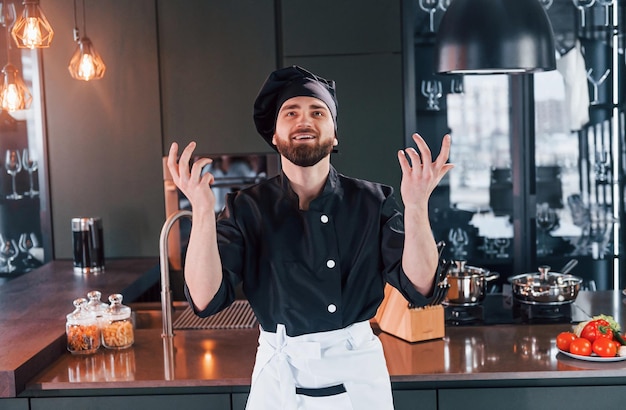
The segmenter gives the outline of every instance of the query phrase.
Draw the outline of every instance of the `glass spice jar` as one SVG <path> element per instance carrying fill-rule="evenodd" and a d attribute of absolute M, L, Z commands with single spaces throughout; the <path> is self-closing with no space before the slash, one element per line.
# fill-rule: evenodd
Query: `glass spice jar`
<path fill-rule="evenodd" d="M 93 313 L 98 321 L 98 323 L 101 327 L 101 321 L 103 316 L 107 309 L 108 309 L 109 305 L 101 300 L 101 292 L 97 290 L 94 290 L 87 293 L 87 297 L 88 301 L 86 307 L 87 311 Z"/>
<path fill-rule="evenodd" d="M 101 334 L 98 321 L 94 314 L 87 310 L 87 299 L 83 298 L 78 298 L 73 301 L 75 310 L 66 316 L 66 325 L 67 349 L 73 354 L 90 354 L 96 352 L 100 346 Z"/>
<path fill-rule="evenodd" d="M 126 306 L 122 304 L 123 296 L 120 294 L 114 294 L 109 296 L 110 305 L 103 316 L 102 323 L 102 339 L 104 347 L 111 349 L 122 349 L 130 347 L 134 342 L 134 327 L 132 321 L 130 307 Z"/>

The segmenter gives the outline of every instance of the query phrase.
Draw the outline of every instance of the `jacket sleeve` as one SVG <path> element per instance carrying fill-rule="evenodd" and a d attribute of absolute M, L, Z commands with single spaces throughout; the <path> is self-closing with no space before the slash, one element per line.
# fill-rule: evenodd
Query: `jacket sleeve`
<path fill-rule="evenodd" d="M 244 257 L 245 242 L 241 232 L 238 228 L 234 215 L 234 195 L 228 194 L 226 201 L 226 205 L 223 211 L 218 215 L 217 228 L 217 236 L 218 246 L 222 267 L 222 281 L 217 292 L 206 308 L 202 310 L 198 310 L 193 302 L 186 283 L 184 287 L 185 296 L 196 314 L 201 317 L 207 317 L 217 313 L 231 305 L 235 298 L 235 290 L 237 286 L 241 281 L 241 273 Z"/>
<path fill-rule="evenodd" d="M 400 292 L 408 302 L 417 307 L 426 305 L 431 301 L 432 297 L 428 297 L 417 291 L 402 268 L 402 256 L 404 249 L 404 216 L 392 192 L 385 200 L 381 209 L 381 222 L 382 226 L 381 251 L 383 262 L 386 281 Z"/>

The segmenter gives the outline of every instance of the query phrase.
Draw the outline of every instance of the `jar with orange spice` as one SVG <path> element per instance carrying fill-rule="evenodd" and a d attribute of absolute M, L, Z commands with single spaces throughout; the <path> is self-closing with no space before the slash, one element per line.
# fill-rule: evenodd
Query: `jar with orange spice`
<path fill-rule="evenodd" d="M 95 353 L 100 346 L 101 333 L 97 318 L 92 313 L 87 310 L 87 299 L 83 298 L 78 298 L 73 301 L 75 310 L 66 316 L 66 325 L 67 349 L 73 354 L 88 354 Z"/>
<path fill-rule="evenodd" d="M 122 304 L 123 296 L 120 294 L 114 294 L 109 296 L 110 305 L 103 315 L 102 324 L 102 339 L 104 347 L 111 349 L 122 349 L 130 347 L 134 342 L 134 328 L 131 316 L 131 308 Z"/>

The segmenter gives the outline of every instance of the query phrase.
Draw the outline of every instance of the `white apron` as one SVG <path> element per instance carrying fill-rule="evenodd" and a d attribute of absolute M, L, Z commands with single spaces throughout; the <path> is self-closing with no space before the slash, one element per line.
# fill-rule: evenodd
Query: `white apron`
<path fill-rule="evenodd" d="M 363 321 L 339 330 L 309 334 L 293 337 L 286 335 L 284 325 L 278 324 L 276 333 L 267 332 L 262 329 L 259 338 L 259 343 L 246 410 L 311 410 L 315 409 L 352 410 L 393 410 L 393 404 L 390 381 L 381 342 L 373 332 L 368 321 Z"/>

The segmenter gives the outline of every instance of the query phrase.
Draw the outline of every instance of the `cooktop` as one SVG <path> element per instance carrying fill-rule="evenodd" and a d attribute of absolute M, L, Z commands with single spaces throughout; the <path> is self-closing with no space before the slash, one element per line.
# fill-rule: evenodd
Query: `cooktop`
<path fill-rule="evenodd" d="M 505 289 L 503 293 L 491 293 L 486 295 L 484 300 L 480 304 L 471 306 L 444 306 L 446 325 L 457 326 L 510 324 L 537 324 L 560 323 L 578 323 L 590 319 L 590 316 L 577 306 L 575 302 L 558 305 L 532 305 L 519 302 Z"/>

